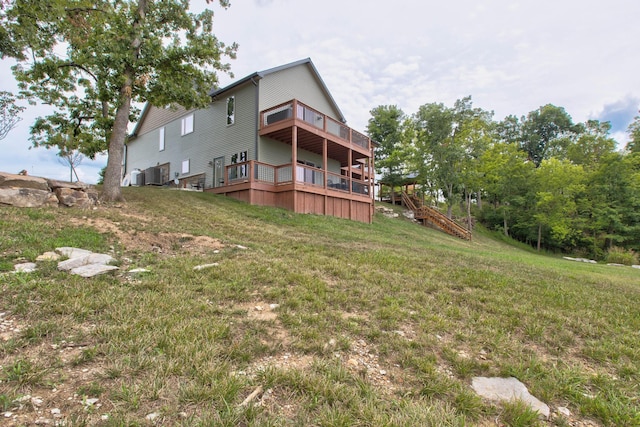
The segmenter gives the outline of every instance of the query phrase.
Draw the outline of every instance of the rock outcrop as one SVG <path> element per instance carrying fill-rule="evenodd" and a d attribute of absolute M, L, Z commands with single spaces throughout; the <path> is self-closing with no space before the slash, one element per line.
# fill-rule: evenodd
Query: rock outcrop
<path fill-rule="evenodd" d="M 37 177 L 0 172 L 0 205 L 8 205 L 18 207 L 37 207 L 74 206 L 84 208 L 95 206 L 98 200 L 98 192 L 93 186 L 79 182 L 72 183 Z"/>

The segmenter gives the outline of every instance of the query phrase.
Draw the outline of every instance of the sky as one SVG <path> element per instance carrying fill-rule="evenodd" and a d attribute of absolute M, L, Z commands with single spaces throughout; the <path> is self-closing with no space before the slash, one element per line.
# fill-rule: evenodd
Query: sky
<path fill-rule="evenodd" d="M 437 102 L 451 107 L 456 100 L 471 95 L 474 106 L 493 111 L 495 121 L 510 115 L 522 116 L 547 104 L 563 107 L 576 123 L 592 119 L 612 122 L 612 135 L 622 149 L 628 140 L 627 128 L 640 109 L 640 25 L 636 22 L 640 12 L 640 2 L 628 0 L 597 1 L 593 0 L 450 0 L 446 2 L 427 0 L 322 0 L 231 0 L 231 8 L 223 9 L 214 2 L 208 6 L 204 0 L 191 0 L 191 9 L 196 12 L 208 7 L 214 9 L 214 32 L 221 42 L 239 44 L 237 59 L 229 61 L 234 77 L 219 75 L 222 86 L 253 73 L 310 57 L 351 127 L 365 132 L 370 110 L 379 105 L 397 105 L 407 114 L 415 113 L 420 105 Z M 29 127 L 35 118 L 50 113 L 46 106 L 28 107 L 19 126 L 0 142 L 0 170 L 15 173 L 25 168 L 33 175 L 69 180 L 69 167 L 58 163 L 55 150 L 29 149 Z M 81 180 L 93 184 L 98 178 L 98 170 L 106 164 L 106 156 L 100 156 L 94 161 L 84 159 L 77 171 Z M 12 62 L 6 59 L 0 62 L 0 90 L 16 91 L 10 68 Z"/>

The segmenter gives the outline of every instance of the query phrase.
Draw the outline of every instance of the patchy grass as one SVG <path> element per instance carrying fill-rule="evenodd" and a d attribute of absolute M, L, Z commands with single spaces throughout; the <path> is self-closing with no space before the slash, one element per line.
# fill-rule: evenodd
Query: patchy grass
<path fill-rule="evenodd" d="M 145 424 L 150 413 L 156 424 L 185 425 L 563 425 L 576 420 L 604 426 L 639 425 L 640 341 L 640 270 L 572 262 L 523 250 L 482 231 L 469 243 L 405 221 L 377 216 L 371 225 L 253 206 L 208 194 L 149 188 L 125 188 L 128 203 L 91 210 L 2 208 L 0 223 L 0 271 L 10 271 L 17 262 L 32 261 L 40 254 L 60 246 L 74 246 L 115 255 L 122 271 L 86 280 L 57 270 L 52 262 L 41 263 L 34 274 L 0 273 L 0 322 L 0 409 L 20 414 L 16 425 L 32 423 L 39 417 L 34 410 L 20 409 L 15 400 L 26 394 L 43 397 L 41 412 L 57 407 L 68 423 L 99 425 Z M 502 405 L 481 400 L 469 388 L 472 376 L 515 376 L 553 410 L 561 405 L 572 410 L 572 420 L 558 417 L 544 422 L 517 402 Z M 149 273 L 132 276 L 124 272 L 131 267 L 147 267 Z M 258 386 L 263 389 L 249 403 L 241 404 Z M 194 272 L 193 266 L 213 263 L 219 265 Z"/>

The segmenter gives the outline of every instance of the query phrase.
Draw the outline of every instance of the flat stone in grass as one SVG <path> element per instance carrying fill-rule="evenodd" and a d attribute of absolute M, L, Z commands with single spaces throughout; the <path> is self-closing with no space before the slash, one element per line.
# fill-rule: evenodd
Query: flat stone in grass
<path fill-rule="evenodd" d="M 105 254 L 89 253 L 89 255 L 72 258 L 58 263 L 58 270 L 68 271 L 79 267 L 93 264 L 106 265 L 115 260 L 109 255 Z"/>
<path fill-rule="evenodd" d="M 474 377 L 472 380 L 472 387 L 477 394 L 490 400 L 507 401 L 518 399 L 528 404 L 533 410 L 537 411 L 547 419 L 550 414 L 550 410 L 548 406 L 530 394 L 525 385 L 515 378 L 511 377 L 507 378 L 498 378 Z"/>
<path fill-rule="evenodd" d="M 70 259 L 76 258 L 89 255 L 93 253 L 91 251 L 77 248 L 69 247 L 58 247 L 60 248 L 56 248 L 56 252 L 60 253 L 60 254 L 69 258 Z"/>
<path fill-rule="evenodd" d="M 53 252 L 46 252 L 36 258 L 36 261 L 54 261 L 59 260 L 61 256 L 57 253 Z"/>
<path fill-rule="evenodd" d="M 36 264 L 34 263 L 20 263 L 22 264 L 18 264 L 14 265 L 14 272 L 19 273 L 30 273 L 35 271 L 36 269 Z"/>
<path fill-rule="evenodd" d="M 583 258 L 576 258 L 565 256 L 564 255 L 563 259 L 572 261 L 588 263 L 595 264 L 597 264 L 597 261 L 589 259 Z"/>
<path fill-rule="evenodd" d="M 119 269 L 118 267 L 109 265 L 99 264 L 88 264 L 72 269 L 69 273 L 77 275 L 87 278 L 93 277 L 97 275 L 103 274 L 110 271 Z"/>
<path fill-rule="evenodd" d="M 211 264 L 206 264 L 200 265 L 193 267 L 194 272 L 195 271 L 198 271 L 210 268 L 215 267 L 219 265 L 218 263 L 209 263 Z"/>
<path fill-rule="evenodd" d="M 82 249 L 69 247 L 56 248 L 56 251 L 64 256 L 70 257 L 68 259 L 58 263 L 58 270 L 68 271 L 72 274 L 79 275 L 86 278 L 94 276 L 118 269 L 119 267 L 107 265 L 115 260 L 112 256 L 105 254 L 94 253 L 90 251 Z"/>

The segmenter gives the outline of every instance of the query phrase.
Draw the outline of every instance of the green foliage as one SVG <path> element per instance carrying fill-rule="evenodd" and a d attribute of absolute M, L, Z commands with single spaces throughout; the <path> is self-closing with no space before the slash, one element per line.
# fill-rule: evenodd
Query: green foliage
<path fill-rule="evenodd" d="M 613 246 L 608 249 L 605 258 L 606 262 L 611 263 L 629 265 L 634 265 L 639 263 L 639 259 L 638 255 L 635 251 Z"/>
<path fill-rule="evenodd" d="M 397 107 L 379 107 L 372 111 L 371 132 L 381 135 L 394 135 L 393 139 L 402 141 L 401 148 L 385 159 L 393 159 L 399 170 L 415 172 L 421 188 L 434 201 L 446 201 L 449 216 L 455 205 L 464 201 L 469 225 L 473 212 L 487 227 L 535 247 L 556 252 L 572 252 L 602 260 L 607 249 L 613 245 L 640 251 L 640 158 L 632 142 L 625 152 L 616 152 L 616 141 L 610 137 L 611 123 L 592 120 L 575 124 L 563 108 L 548 104 L 520 118 L 509 116 L 499 122 L 493 122 L 491 113 L 473 107 L 469 96 L 448 107 L 441 103 L 426 104 L 400 125 Z M 385 175 L 384 182 L 402 182 L 403 173 Z M 628 129 L 632 139 L 638 137 L 638 118 Z M 380 156 L 389 152 L 386 146 L 379 149 Z"/>
<path fill-rule="evenodd" d="M 585 190 L 584 182 L 585 176 L 582 166 L 572 164 L 567 161 L 561 161 L 555 158 L 542 161 L 540 167 L 536 169 L 536 178 L 537 188 L 535 213 L 534 217 L 538 223 L 539 227 L 549 230 L 549 237 L 555 247 L 574 247 L 581 230 L 576 224 L 578 218 L 577 205 L 577 198 L 581 197 Z"/>
<path fill-rule="evenodd" d="M 492 113 L 472 106 L 471 96 L 456 101 L 452 109 L 441 103 L 424 104 L 412 118 L 412 134 L 411 169 L 417 171 L 421 180 L 434 195 L 443 194 L 448 206 L 448 215 L 451 216 L 451 208 L 464 192 L 479 189 L 482 185 L 479 180 L 480 172 L 475 166 L 478 159 L 491 141 L 493 129 L 491 119 Z"/>
<path fill-rule="evenodd" d="M 15 98 L 11 93 L 4 91 L 0 91 L 0 140 L 4 139 L 7 135 L 17 124 L 22 119 L 18 116 L 26 108 L 15 104 Z"/>
<path fill-rule="evenodd" d="M 401 109 L 394 105 L 381 105 L 370 111 L 371 117 L 368 122 L 367 128 L 367 132 L 370 138 L 378 144 L 375 150 L 375 160 L 377 172 L 383 175 L 382 181 L 393 189 L 395 187 L 401 184 L 408 167 L 407 156 L 408 143 L 406 135 L 406 131 L 408 124 L 407 119 Z M 394 197 L 393 190 L 391 196 Z"/>
<path fill-rule="evenodd" d="M 576 129 L 569 114 L 562 107 L 558 107 L 551 104 L 547 104 L 534 111 L 530 112 L 527 117 L 522 119 L 522 130 L 521 149 L 527 153 L 529 159 L 538 167 L 544 160 L 556 155 L 563 157 L 571 138 L 575 133 Z"/>
<path fill-rule="evenodd" d="M 98 185 L 103 185 L 104 183 L 104 177 L 106 170 L 106 166 L 102 168 L 101 168 L 98 174 L 97 186 Z"/>
<path fill-rule="evenodd" d="M 538 412 L 531 409 L 529 405 L 521 400 L 517 399 L 502 404 L 503 408 L 500 418 L 507 426 L 514 427 L 533 427 L 542 426 L 543 424 L 540 419 L 540 416 Z"/>
<path fill-rule="evenodd" d="M 633 153 L 640 153 L 640 116 L 636 116 L 633 122 L 629 125 L 628 129 L 629 137 L 630 135 L 630 140 L 625 149 Z"/>

